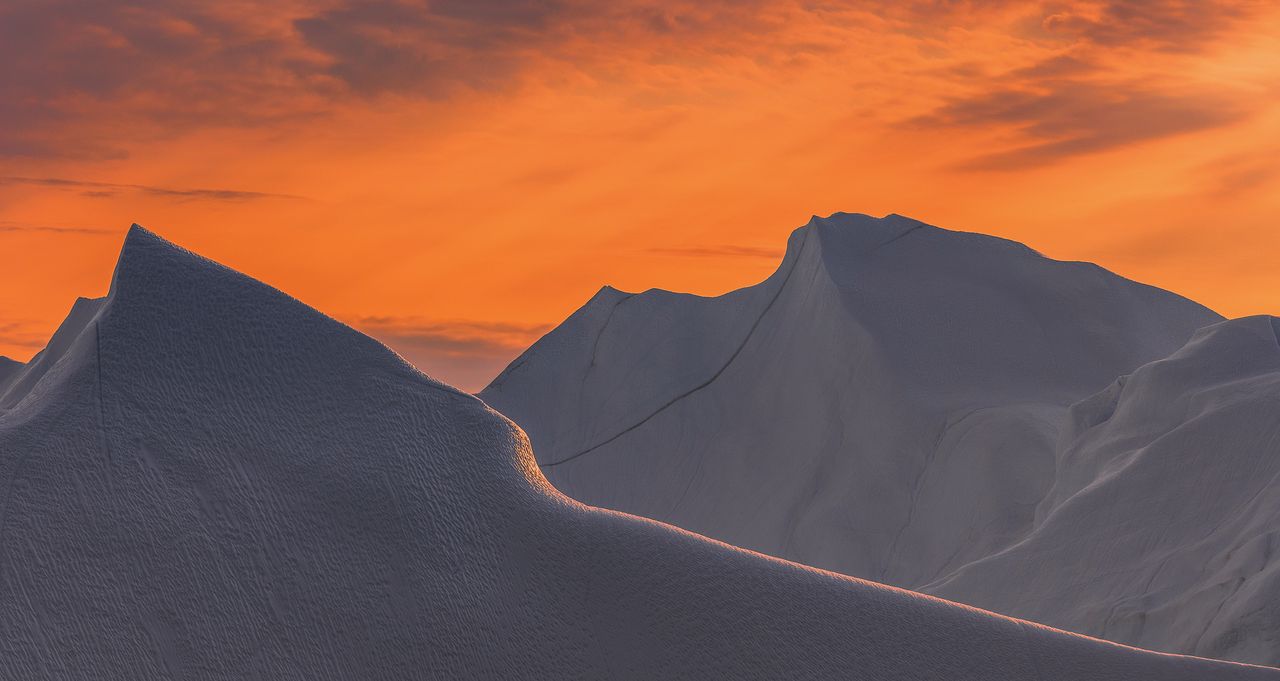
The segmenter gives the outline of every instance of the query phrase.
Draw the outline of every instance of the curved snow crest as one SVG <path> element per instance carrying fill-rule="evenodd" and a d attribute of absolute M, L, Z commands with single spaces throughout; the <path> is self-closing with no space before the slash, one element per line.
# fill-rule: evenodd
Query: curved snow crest
<path fill-rule="evenodd" d="M 0 677 L 28 679 L 677 678 L 1074 679 L 1272 679 L 1276 670 L 1146 653 L 751 554 L 656 523 L 573 503 L 544 485 L 520 430 L 481 402 L 427 379 L 380 345 L 276 291 L 135 229 L 130 232 L 110 295 L 78 330 L 53 364 L 0 420 Z"/>
<path fill-rule="evenodd" d="M 1002 552 L 967 566 L 927 591 L 1004 612 L 1135 645 L 1175 649 L 1213 657 L 1269 663 L 1279 662 L 1280 617 L 1271 606 L 1280 590 L 1280 544 L 1275 528 L 1280 520 L 1280 425 L 1274 416 L 1280 408 L 1280 318 L 1258 316 L 1225 321 L 1202 329 L 1179 352 L 1146 365 L 1072 408 L 1072 418 L 1058 446 L 1056 484 L 1041 503 L 1035 530 L 1024 540 Z"/>

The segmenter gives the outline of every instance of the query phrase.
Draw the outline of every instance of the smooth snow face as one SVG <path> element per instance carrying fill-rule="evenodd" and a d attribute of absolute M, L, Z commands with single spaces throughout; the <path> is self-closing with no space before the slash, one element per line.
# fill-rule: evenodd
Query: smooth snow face
<path fill-rule="evenodd" d="M 795 231 L 779 271 L 760 285 L 713 299 L 655 291 L 632 295 L 606 289 L 517 360 L 480 396 L 529 432 L 545 476 L 562 492 L 588 503 L 651 517 L 744 547 L 843 573 L 916 588 L 1015 543 L 1031 529 L 1037 505 L 1055 481 L 1054 443 L 1066 408 L 1134 368 L 1176 350 L 1197 328 L 1222 319 L 1201 306 L 1169 293 L 1126 280 L 1090 264 L 1053 261 L 1011 241 L 938 229 L 907 218 L 838 214 Z"/>
<path fill-rule="evenodd" d="M 744 552 L 651 521 L 585 507 L 554 492 L 539 474 L 522 432 L 478 400 L 421 375 L 383 346 L 280 293 L 134 229 L 127 239 L 110 294 L 84 318 L 74 313 L 49 349 L 8 388 L 0 427 L 0 679 L 806 678 L 923 679 L 1275 679 L 1277 670 L 1147 653 Z"/>
<path fill-rule="evenodd" d="M 39 381 L 66 352 L 68 348 L 82 332 L 101 306 L 103 299 L 93 299 L 79 298 L 44 350 L 37 354 L 27 365 L 11 369 L 6 380 L 4 369 L 0 369 L 0 410 L 11 407 L 30 392 Z"/>
<path fill-rule="evenodd" d="M 0 397 L 6 392 L 8 386 L 25 367 L 24 363 L 16 361 L 4 356 L 0 356 Z"/>
<path fill-rule="evenodd" d="M 1117 277 L 1091 264 L 1055 262 L 1008 241 L 936 229 L 904 218 L 841 215 L 816 220 L 793 234 L 781 269 L 764 283 L 714 300 L 655 291 L 632 296 L 607 289 L 531 348 L 480 395 L 529 431 L 543 471 L 555 487 L 584 502 L 643 515 L 766 553 L 1148 648 L 1270 664 L 1280 663 L 1280 612 L 1268 605 L 1280 594 L 1271 557 L 1272 529 L 1280 516 L 1280 422 L 1276 418 L 1274 321 L 1249 319 L 1211 327 L 1178 350 L 1197 330 L 1222 318 L 1183 298 Z"/>
<path fill-rule="evenodd" d="M 926 590 L 936 594 L 1117 641 L 1208 656 L 1273 664 L 1280 660 L 1280 468 L 1280 318 L 1249 317 L 1207 327 L 1171 357 L 1147 365 L 1073 408 L 1058 449 L 1056 483 L 1038 507 L 1036 528 L 1024 541 L 1001 553 L 968 566 Z"/>

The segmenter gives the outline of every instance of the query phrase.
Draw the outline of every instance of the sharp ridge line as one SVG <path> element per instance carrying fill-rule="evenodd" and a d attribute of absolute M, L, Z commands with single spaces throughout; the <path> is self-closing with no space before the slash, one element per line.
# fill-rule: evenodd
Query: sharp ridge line
<path fill-rule="evenodd" d="M 592 348 L 591 359 L 586 373 L 588 374 L 596 367 L 598 349 L 601 339 L 620 305 L 634 297 L 637 294 L 628 294 L 616 302 L 611 308 L 595 337 Z"/>
<path fill-rule="evenodd" d="M 882 567 L 878 581 L 883 582 L 892 565 L 901 540 L 912 523 L 919 500 L 920 489 L 927 474 L 938 456 L 941 445 L 948 433 L 975 414 L 991 407 L 977 407 L 969 410 L 953 422 L 951 418 L 945 419 L 936 437 L 930 450 L 926 452 L 924 460 L 913 481 L 906 516 L 903 524 L 898 530 L 890 546 L 885 563 Z"/>
<path fill-rule="evenodd" d="M 575 459 L 610 443 L 641 426 L 677 402 L 699 391 L 714 382 L 733 362 L 745 348 L 757 328 L 786 287 L 805 249 L 811 230 L 806 230 L 796 257 L 775 294 L 755 322 L 740 345 L 721 368 L 706 381 L 684 393 L 673 398 L 639 421 L 605 440 L 558 461 L 538 464 L 540 468 L 556 466 Z M 874 247 L 869 253 L 875 252 L 893 243 L 926 226 L 922 224 L 918 224 Z"/>
<path fill-rule="evenodd" d="M 746 347 L 758 327 L 784 291 L 800 260 L 806 247 L 810 232 L 806 230 L 795 259 L 775 293 L 751 327 L 743 340 L 724 364 L 707 380 L 691 389 L 673 398 L 639 421 L 605 440 L 558 461 L 538 465 L 543 468 L 559 465 L 578 458 L 612 442 L 643 425 L 676 403 L 708 386 L 721 376 Z"/>

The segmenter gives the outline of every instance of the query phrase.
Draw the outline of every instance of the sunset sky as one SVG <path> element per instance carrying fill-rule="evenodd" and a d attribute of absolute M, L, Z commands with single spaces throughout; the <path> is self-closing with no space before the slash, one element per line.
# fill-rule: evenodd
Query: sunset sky
<path fill-rule="evenodd" d="M 940 226 L 1006 236 L 1056 258 L 1094 261 L 1125 275 L 1182 293 L 1231 316 L 1280 311 L 1280 2 L 1178 0 L 1074 2 L 712 0 L 667 2 L 559 0 L 324 1 L 320 2 L 8 0 L 0 4 L 0 353 L 25 361 L 42 346 L 78 295 L 103 295 L 126 227 L 134 222 L 279 288 L 383 340 L 431 375 L 477 390 L 517 353 L 607 284 L 629 291 L 657 287 L 712 295 L 756 282 L 776 267 L 787 234 L 814 215 L 841 211 L 908 215 Z"/>

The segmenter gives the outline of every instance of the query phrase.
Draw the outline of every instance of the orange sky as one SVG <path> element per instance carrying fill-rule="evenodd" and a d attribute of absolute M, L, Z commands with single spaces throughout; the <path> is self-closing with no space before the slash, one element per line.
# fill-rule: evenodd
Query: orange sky
<path fill-rule="evenodd" d="M 255 2 L 12 0 L 0 8 L 0 353 L 24 360 L 39 348 L 78 295 L 103 295 L 125 227 L 136 221 L 194 250 L 262 279 L 384 340 L 433 376 L 476 390 L 515 354 L 607 283 L 629 291 L 655 287 L 711 294 L 756 282 L 775 268 L 787 233 L 816 213 L 901 213 L 942 226 L 1016 238 L 1056 258 L 1092 260 L 1119 272 L 1190 296 L 1230 316 L 1280 311 L 1280 7 L 1273 2 L 1164 0 L 1034 2 L 739 0 L 676 1 L 498 0 Z"/>

